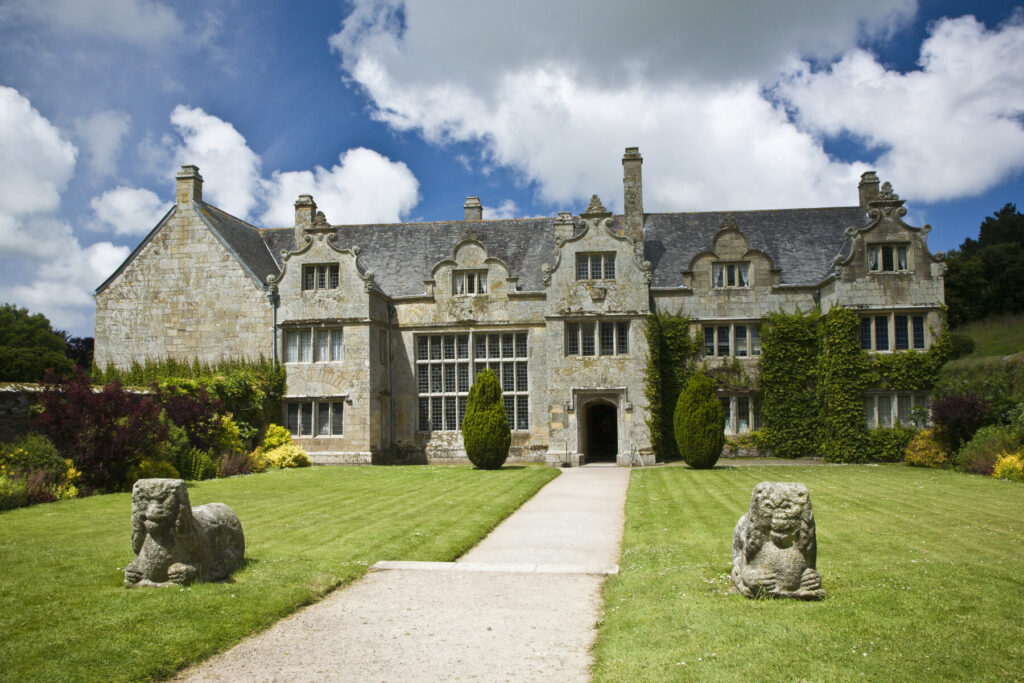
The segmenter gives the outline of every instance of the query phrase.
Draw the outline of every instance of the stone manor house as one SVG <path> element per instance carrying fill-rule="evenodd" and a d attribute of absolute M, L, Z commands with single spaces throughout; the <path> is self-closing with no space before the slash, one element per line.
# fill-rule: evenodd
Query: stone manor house
<path fill-rule="evenodd" d="M 396 452 L 406 459 L 438 461 L 465 458 L 459 429 L 475 373 L 489 367 L 499 376 L 512 435 L 512 460 L 630 462 L 637 456 L 652 464 L 643 376 L 647 355 L 644 318 L 653 311 L 685 312 L 702 342 L 702 361 L 710 366 L 736 362 L 755 373 L 760 352 L 759 323 L 768 312 L 843 306 L 860 310 L 862 347 L 879 353 L 929 347 L 940 326 L 945 264 L 926 247 L 929 228 L 905 225 L 903 201 L 871 171 L 861 176 L 857 205 L 836 208 L 692 213 L 644 213 L 642 198 L 642 158 L 635 147 L 623 155 L 624 214 L 612 215 L 595 196 L 584 212 L 545 218 L 485 220 L 478 197 L 467 198 L 463 220 L 371 225 L 331 225 L 308 194 L 297 197 L 293 228 L 257 228 L 203 201 L 199 168 L 184 165 L 176 178 L 176 204 L 96 292 L 95 361 L 102 366 L 169 357 L 207 361 L 243 357 L 273 357 L 285 365 L 288 385 L 280 419 L 317 463 L 382 463 Z M 871 393 L 864 396 L 868 427 L 905 421 L 926 395 Z M 759 427 L 758 395 L 750 391 L 722 392 L 729 434 L 743 433 Z"/>

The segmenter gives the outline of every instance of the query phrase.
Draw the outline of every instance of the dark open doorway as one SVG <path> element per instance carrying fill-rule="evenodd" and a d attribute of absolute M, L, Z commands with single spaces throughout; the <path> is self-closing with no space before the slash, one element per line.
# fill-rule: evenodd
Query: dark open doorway
<path fill-rule="evenodd" d="M 602 402 L 594 402 L 587 406 L 585 412 L 586 442 L 586 448 L 585 458 L 587 463 L 594 462 L 615 462 L 618 449 L 617 424 L 617 411 L 614 405 Z"/>

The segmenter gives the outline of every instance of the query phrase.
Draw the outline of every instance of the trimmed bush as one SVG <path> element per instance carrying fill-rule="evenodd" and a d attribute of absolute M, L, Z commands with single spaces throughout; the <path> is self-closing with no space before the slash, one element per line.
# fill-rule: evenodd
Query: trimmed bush
<path fill-rule="evenodd" d="M 917 432 L 916 430 L 898 425 L 892 428 L 883 428 L 872 430 L 867 433 L 867 440 L 870 460 L 884 462 L 903 462 L 905 452 Z"/>
<path fill-rule="evenodd" d="M 462 426 L 462 434 L 467 457 L 477 468 L 490 470 L 498 469 L 503 465 L 507 458 L 511 442 L 511 434 L 507 416 L 503 405 L 501 388 L 497 378 L 493 371 L 487 369 L 478 374 L 468 394 L 466 411 Z"/>
<path fill-rule="evenodd" d="M 998 458 L 993 470 L 993 476 L 1000 479 L 1006 479 L 1020 482 L 1024 482 L 1024 451 L 1016 453 L 1002 453 Z"/>
<path fill-rule="evenodd" d="M 950 465 L 947 453 L 935 437 L 935 429 L 925 429 L 915 435 L 905 451 L 904 460 L 907 465 L 925 467 L 944 467 Z"/>
<path fill-rule="evenodd" d="M 1013 427 L 1005 425 L 989 425 L 979 429 L 972 439 L 964 445 L 956 455 L 956 462 L 959 467 L 969 472 L 986 475 L 992 474 L 997 460 L 1000 454 L 1016 452 L 1022 444 L 1018 435 Z"/>
<path fill-rule="evenodd" d="M 176 479 L 180 477 L 179 471 L 171 464 L 164 460 L 156 458 L 144 458 L 138 465 L 133 467 L 129 472 L 129 478 L 132 483 L 140 479 L 157 478 L 171 478 Z"/>
<path fill-rule="evenodd" d="M 271 450 L 285 444 L 289 444 L 293 441 L 291 435 L 286 427 L 276 424 L 271 424 L 268 427 L 261 443 L 261 447 L 267 450 Z"/>
<path fill-rule="evenodd" d="M 702 374 L 696 374 L 690 380 L 685 390 L 679 395 L 674 414 L 674 434 L 681 457 L 686 464 L 696 469 L 705 469 L 713 467 L 721 455 L 725 441 L 724 429 L 725 415 L 724 408 L 714 392 L 713 384 L 710 378 Z"/>
<path fill-rule="evenodd" d="M 307 453 L 300 447 L 294 444 L 288 444 L 282 445 L 267 452 L 264 457 L 269 465 L 280 469 L 302 467 L 309 467 L 312 463 Z"/>

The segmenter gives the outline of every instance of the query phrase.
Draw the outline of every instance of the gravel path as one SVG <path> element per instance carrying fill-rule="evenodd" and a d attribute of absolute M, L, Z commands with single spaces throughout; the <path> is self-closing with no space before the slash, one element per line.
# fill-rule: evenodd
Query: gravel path
<path fill-rule="evenodd" d="M 616 572 L 624 518 L 624 503 L 630 470 L 611 466 L 590 466 L 564 471 L 456 563 L 380 562 L 364 578 L 247 639 L 229 651 L 181 674 L 179 681 L 427 681 L 454 680 L 519 681 L 589 681 L 590 653 L 600 606 L 600 586 L 605 574 Z"/>

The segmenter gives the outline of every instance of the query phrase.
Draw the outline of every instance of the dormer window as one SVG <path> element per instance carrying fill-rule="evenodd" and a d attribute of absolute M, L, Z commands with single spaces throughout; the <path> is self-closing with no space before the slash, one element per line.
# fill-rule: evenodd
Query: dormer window
<path fill-rule="evenodd" d="M 615 279 L 615 252 L 606 253 L 576 253 L 576 280 L 597 280 L 601 279 L 610 280 Z"/>
<path fill-rule="evenodd" d="M 715 263 L 712 267 L 712 288 L 737 288 L 749 286 L 749 263 Z"/>
<path fill-rule="evenodd" d="M 326 264 L 322 265 L 309 265 L 303 266 L 302 273 L 302 290 L 308 290 L 337 289 L 339 285 L 339 265 L 335 264 Z"/>
<path fill-rule="evenodd" d="M 900 272 L 908 270 L 908 248 L 906 244 L 873 244 L 867 246 L 868 262 L 868 272 Z"/>
<path fill-rule="evenodd" d="M 453 295 L 464 295 L 485 294 L 487 291 L 487 270 L 467 270 L 465 271 L 454 271 L 452 277 L 452 291 Z"/>

